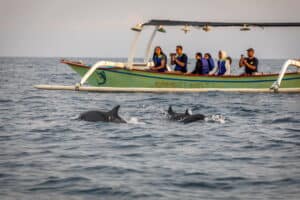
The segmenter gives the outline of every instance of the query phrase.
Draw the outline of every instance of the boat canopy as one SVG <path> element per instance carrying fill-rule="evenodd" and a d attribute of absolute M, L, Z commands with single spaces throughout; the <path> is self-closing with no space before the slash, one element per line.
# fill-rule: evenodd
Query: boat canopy
<path fill-rule="evenodd" d="M 246 26 L 259 27 L 300 27 L 300 22 L 211 22 L 195 21 L 191 21 L 171 20 L 165 20 L 153 19 L 141 25 L 146 26 L 189 26 L 202 27 L 206 26 L 219 27 L 242 27 Z"/>
<path fill-rule="evenodd" d="M 206 32 L 211 31 L 213 27 L 238 27 L 242 31 L 249 31 L 253 28 L 257 27 L 261 28 L 278 27 L 300 27 L 300 22 L 215 22 L 195 21 L 175 20 L 157 19 L 153 19 L 147 22 L 138 24 L 131 28 L 131 30 L 135 31 L 136 35 L 133 41 L 128 59 L 128 64 L 129 68 L 132 68 L 133 61 L 135 54 L 137 42 L 140 34 L 145 26 L 153 26 L 155 27 L 148 43 L 144 59 L 144 63 L 148 63 L 150 56 L 150 52 L 152 43 L 157 32 L 166 32 L 163 26 L 184 26 L 180 29 L 185 33 L 191 31 L 190 27 L 194 27 L 199 28 Z"/>

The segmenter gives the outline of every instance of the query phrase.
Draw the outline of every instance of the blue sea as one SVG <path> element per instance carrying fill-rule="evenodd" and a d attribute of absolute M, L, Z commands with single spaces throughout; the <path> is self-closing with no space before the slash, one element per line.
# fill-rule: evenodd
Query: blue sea
<path fill-rule="evenodd" d="M 122 199 L 164 200 L 169 199 L 181 200 L 198 199 L 226 199 L 230 200 L 249 199 L 300 199 L 300 94 L 228 93 L 217 92 L 176 94 L 128 93 L 96 93 L 65 91 L 50 91 L 34 89 L 33 84 L 52 84 L 75 85 L 81 78 L 67 66 L 59 63 L 59 58 L 0 58 L 0 200 L 20 199 L 25 200 L 39 199 L 43 200 Z M 95 123 L 76 120 L 80 113 L 90 110 L 108 110 L 117 105 L 121 105 L 120 115 L 129 123 L 125 124 L 105 123 L 101 122 Z M 182 112 L 189 108 L 194 114 L 200 113 L 207 116 L 207 120 L 188 124 L 169 121 L 165 113 L 170 104 L 175 111 Z M 260 70 L 268 72 L 278 71 L 285 60 L 260 60 Z M 101 58 L 77 58 L 91 64 Z M 240 73 L 235 60 L 233 68 L 235 73 Z M 123 59 L 112 59 L 118 61 Z"/>

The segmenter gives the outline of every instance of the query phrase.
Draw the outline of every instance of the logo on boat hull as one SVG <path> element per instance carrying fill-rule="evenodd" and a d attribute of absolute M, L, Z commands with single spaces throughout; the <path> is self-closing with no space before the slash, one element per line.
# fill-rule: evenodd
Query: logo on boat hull
<path fill-rule="evenodd" d="M 98 76 L 97 80 L 97 84 L 100 85 L 102 85 L 106 83 L 106 75 L 104 71 L 96 71 L 97 76 Z"/>

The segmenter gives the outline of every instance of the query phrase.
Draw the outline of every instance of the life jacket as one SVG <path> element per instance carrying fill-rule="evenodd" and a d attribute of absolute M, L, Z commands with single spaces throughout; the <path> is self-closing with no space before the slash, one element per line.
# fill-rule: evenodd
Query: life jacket
<path fill-rule="evenodd" d="M 209 67 L 209 71 L 213 70 L 214 66 L 215 68 L 214 60 L 211 58 L 210 58 L 206 61 L 208 61 Z"/>
<path fill-rule="evenodd" d="M 203 58 L 201 59 L 202 63 L 202 74 L 208 74 L 210 70 L 209 67 L 209 61 L 207 59 Z"/>
<path fill-rule="evenodd" d="M 226 60 L 219 60 L 218 63 L 218 74 L 216 75 L 220 76 L 225 74 L 226 72 Z"/>
<path fill-rule="evenodd" d="M 188 57 L 184 54 L 180 55 L 182 56 L 177 56 L 176 59 L 177 59 L 181 62 L 185 63 L 184 67 L 182 67 L 177 64 L 175 66 L 175 71 L 180 71 L 185 73 L 186 71 L 187 73 L 187 65 Z"/>
<path fill-rule="evenodd" d="M 161 66 L 161 63 L 164 58 L 165 60 L 165 66 L 164 66 L 165 68 L 160 69 L 157 71 L 162 72 L 163 72 L 167 70 L 166 68 L 167 60 L 166 56 L 164 54 L 160 54 L 159 56 L 155 54 L 153 57 L 154 66 L 156 67 Z"/>

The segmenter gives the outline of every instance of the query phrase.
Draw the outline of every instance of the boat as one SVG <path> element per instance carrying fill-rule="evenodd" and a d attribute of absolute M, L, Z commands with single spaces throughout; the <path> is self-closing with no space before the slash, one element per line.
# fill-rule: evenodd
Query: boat
<path fill-rule="evenodd" d="M 226 76 L 204 75 L 182 74 L 171 72 L 154 72 L 149 70 L 153 63 L 149 62 L 153 41 L 157 32 L 166 32 L 164 26 L 183 26 L 182 30 L 186 33 L 190 31 L 190 27 L 202 28 L 203 31 L 209 31 L 215 27 L 238 27 L 242 31 L 249 31 L 253 27 L 260 27 L 264 28 L 275 27 L 300 27 L 300 23 L 281 23 L 228 22 L 207 22 L 187 21 L 165 20 L 151 20 L 142 24 L 139 24 L 132 28 L 136 33 L 127 62 L 99 61 L 92 65 L 86 64 L 81 61 L 75 61 L 62 59 L 61 63 L 66 64 L 81 76 L 80 82 L 71 86 L 53 85 L 36 85 L 35 87 L 39 89 L 58 90 L 90 91 L 93 92 L 156 92 L 160 93 L 171 92 L 207 92 L 212 91 L 235 92 L 300 92 L 300 60 L 290 59 L 284 63 L 279 73 L 257 73 L 253 75 L 234 75 Z M 143 63 L 133 63 L 135 54 L 137 43 L 144 27 L 153 25 L 154 29 L 147 46 Z M 295 66 L 297 70 L 293 72 L 287 72 L 288 67 Z"/>

